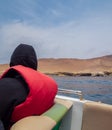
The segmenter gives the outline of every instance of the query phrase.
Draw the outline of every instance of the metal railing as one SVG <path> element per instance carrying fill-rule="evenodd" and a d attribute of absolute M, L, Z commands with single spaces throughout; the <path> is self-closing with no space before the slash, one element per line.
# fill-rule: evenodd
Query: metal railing
<path fill-rule="evenodd" d="M 68 94 L 73 94 L 78 95 L 79 99 L 81 100 L 85 99 L 83 97 L 83 95 L 82 91 L 74 90 L 64 89 L 58 88 L 58 92 Z"/>

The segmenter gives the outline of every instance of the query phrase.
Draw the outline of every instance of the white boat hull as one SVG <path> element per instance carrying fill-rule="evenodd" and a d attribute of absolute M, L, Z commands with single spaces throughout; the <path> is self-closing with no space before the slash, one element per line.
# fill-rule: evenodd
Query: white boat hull
<path fill-rule="evenodd" d="M 73 105 L 66 115 L 64 117 L 62 120 L 62 122 L 59 130 L 112 130 L 112 105 L 104 104 L 99 102 L 95 102 L 86 100 L 82 100 L 74 98 L 67 97 L 63 96 L 57 96 L 56 98 L 62 99 L 65 100 L 69 100 L 73 102 Z"/>

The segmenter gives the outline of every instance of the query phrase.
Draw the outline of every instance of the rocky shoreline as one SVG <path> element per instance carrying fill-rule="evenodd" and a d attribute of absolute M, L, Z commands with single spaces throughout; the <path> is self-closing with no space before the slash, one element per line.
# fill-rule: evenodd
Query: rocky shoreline
<path fill-rule="evenodd" d="M 78 76 L 78 77 L 81 76 L 88 76 L 97 77 L 102 76 L 100 77 L 108 76 L 112 76 L 112 73 L 110 72 L 101 72 L 97 73 L 99 72 L 95 73 L 77 73 L 63 72 L 58 72 L 54 73 L 46 73 L 44 74 L 50 75 L 63 76 L 75 76 L 73 77 Z"/>

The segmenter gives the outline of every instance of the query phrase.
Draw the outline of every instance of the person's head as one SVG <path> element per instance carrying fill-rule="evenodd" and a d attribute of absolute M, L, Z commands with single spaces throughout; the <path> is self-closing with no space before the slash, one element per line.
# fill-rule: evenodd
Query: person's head
<path fill-rule="evenodd" d="M 10 67 L 13 66 L 17 65 L 21 65 L 32 68 L 32 69 L 36 70 L 38 65 L 37 61 L 38 63 L 36 53 L 34 49 L 31 45 L 25 44 L 19 44 L 15 49 L 13 53 L 12 54 L 10 61 Z"/>

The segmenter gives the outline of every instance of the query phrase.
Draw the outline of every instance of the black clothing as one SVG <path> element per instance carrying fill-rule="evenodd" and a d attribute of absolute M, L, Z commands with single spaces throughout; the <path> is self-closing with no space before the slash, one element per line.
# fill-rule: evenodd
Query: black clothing
<path fill-rule="evenodd" d="M 4 127 L 2 121 L 0 119 L 0 130 L 4 130 Z"/>
<path fill-rule="evenodd" d="M 12 55 L 11 57 L 10 66 L 21 65 L 32 68 L 36 70 L 37 68 L 37 57 L 33 47 L 29 45 L 24 44 L 20 44 L 15 50 Z"/>
<path fill-rule="evenodd" d="M 29 90 L 26 83 L 19 74 L 15 70 L 11 69 L 7 74 L 0 79 L 0 112 L 0 119 L 3 123 L 4 124 L 5 130 L 8 130 L 9 124 L 11 124 L 10 120 L 11 116 L 11 115 L 13 111 L 14 106 L 18 105 L 24 101 L 25 101 L 26 98 L 28 94 Z M 37 59 L 36 54 L 32 46 L 24 44 L 20 44 L 14 51 L 11 57 L 10 64 L 10 66 L 21 65 L 28 67 L 29 67 L 36 70 L 37 68 Z"/>
<path fill-rule="evenodd" d="M 9 119 L 10 121 L 11 116 L 14 106 L 18 105 L 19 104 L 25 100 L 27 95 L 27 92 L 24 86 L 18 79 L 14 78 L 4 78 L 0 80 L 0 105 L 1 103 L 0 107 L 1 105 L 0 110 L 0 119 L 1 119 L 3 123 L 5 128 L 7 128 L 9 124 Z"/>

